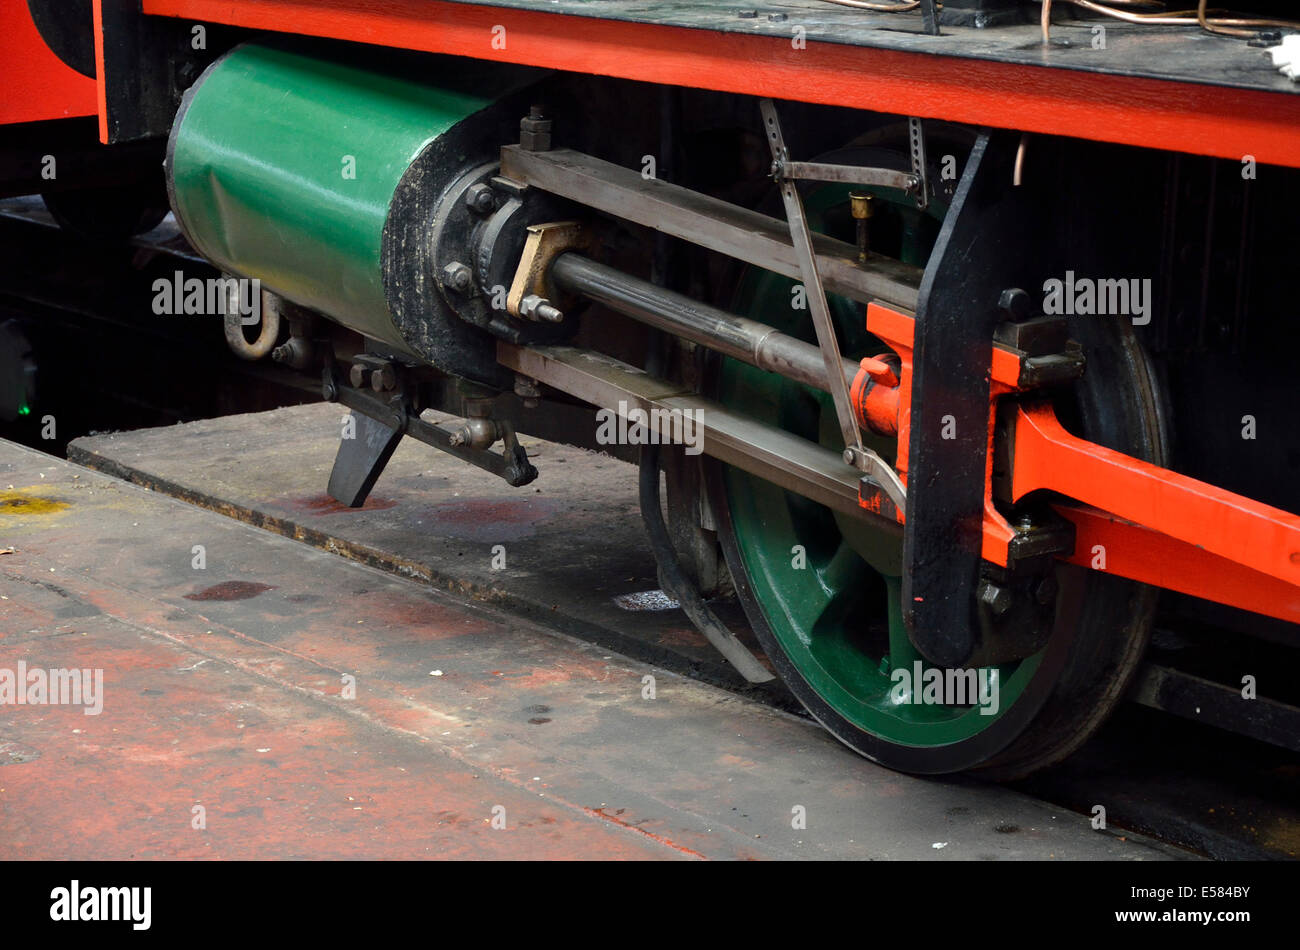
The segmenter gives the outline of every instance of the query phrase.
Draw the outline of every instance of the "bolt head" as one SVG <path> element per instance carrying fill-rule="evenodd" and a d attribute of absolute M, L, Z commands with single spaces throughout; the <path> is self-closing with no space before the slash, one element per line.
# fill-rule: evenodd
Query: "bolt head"
<path fill-rule="evenodd" d="M 1027 292 L 1020 288 L 1008 288 L 1003 290 L 1000 296 L 998 305 L 1000 309 L 1007 313 L 1012 320 L 1021 321 L 1030 319 L 1033 315 L 1033 307 L 1032 302 Z"/>
<path fill-rule="evenodd" d="M 538 319 L 538 310 L 543 307 L 549 305 L 549 301 L 539 295 L 531 294 L 524 297 L 521 301 L 519 307 L 519 314 L 522 318 L 532 320 Z"/>
<path fill-rule="evenodd" d="M 466 204 L 471 210 L 483 214 L 489 214 L 497 208 L 497 195 L 490 186 L 484 183 L 476 183 L 466 190 L 465 197 Z"/>
<path fill-rule="evenodd" d="M 515 378 L 514 387 L 514 391 L 517 396 L 525 398 L 535 398 L 540 396 L 540 390 L 538 381 L 530 377 L 518 373 Z"/>
<path fill-rule="evenodd" d="M 851 465 L 855 465 L 857 461 L 857 450 L 853 447 L 845 447 L 842 457 L 845 463 Z"/>
<path fill-rule="evenodd" d="M 990 608 L 994 616 L 1000 616 L 1006 613 L 1012 606 L 1014 599 L 1013 593 L 1007 589 L 987 581 L 982 581 L 980 585 L 978 595 L 981 602 Z"/>
<path fill-rule="evenodd" d="M 443 269 L 443 284 L 461 292 L 468 290 L 471 284 L 473 275 L 468 266 L 460 262 L 452 262 Z"/>

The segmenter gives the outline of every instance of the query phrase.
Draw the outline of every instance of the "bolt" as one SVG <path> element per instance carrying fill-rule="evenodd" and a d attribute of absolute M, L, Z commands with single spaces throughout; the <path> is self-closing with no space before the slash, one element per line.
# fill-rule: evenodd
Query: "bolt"
<path fill-rule="evenodd" d="M 537 295 L 528 295 L 523 298 L 519 306 L 519 317 L 530 320 L 538 320 L 550 322 L 561 322 L 564 318 L 564 314 L 546 299 Z"/>
<path fill-rule="evenodd" d="M 287 360 L 291 354 L 291 347 L 287 343 L 275 347 L 271 353 L 271 357 L 274 362 L 283 362 Z"/>
<path fill-rule="evenodd" d="M 325 401 L 329 402 L 333 402 L 337 400 L 338 393 L 336 384 L 332 378 L 327 378 L 323 381 L 322 388 L 322 395 Z"/>
<path fill-rule="evenodd" d="M 454 261 L 445 267 L 443 273 L 443 284 L 459 292 L 463 292 L 469 289 L 473 276 L 472 272 L 468 266 L 458 261 Z"/>
<path fill-rule="evenodd" d="M 371 388 L 376 392 L 390 391 L 396 388 L 397 380 L 396 371 L 393 365 L 388 362 L 379 367 L 371 373 Z"/>
<path fill-rule="evenodd" d="M 857 449 L 851 446 L 845 448 L 842 457 L 845 463 L 852 466 L 857 464 Z"/>
<path fill-rule="evenodd" d="M 1003 290 L 1000 296 L 998 306 L 1009 315 L 1012 320 L 1021 321 L 1030 319 L 1033 315 L 1033 308 L 1031 300 L 1027 292 L 1020 288 L 1009 288 Z"/>
<path fill-rule="evenodd" d="M 363 388 L 367 384 L 370 372 L 369 368 L 360 363 L 354 363 L 351 367 L 349 377 L 351 384 L 354 388 Z"/>
<path fill-rule="evenodd" d="M 529 115 L 520 122 L 520 145 L 524 150 L 533 151 L 548 151 L 551 147 L 551 138 L 552 124 L 550 119 L 546 117 L 543 107 L 539 105 L 533 105 L 530 109 Z"/>
<path fill-rule="evenodd" d="M 537 380 L 523 375 L 515 375 L 514 392 L 521 400 L 524 407 L 529 409 L 536 408 L 540 403 L 540 388 Z"/>
<path fill-rule="evenodd" d="M 740 18 L 757 18 L 757 10 L 739 10 L 736 15 Z"/>
<path fill-rule="evenodd" d="M 989 607 L 994 616 L 1003 616 L 1011 607 L 1014 600 L 1014 594 L 1009 590 L 986 580 L 981 582 L 979 589 L 979 601 Z"/>
<path fill-rule="evenodd" d="M 788 15 L 784 13 L 772 13 L 768 15 L 768 20 L 771 22 L 783 22 L 788 19 Z"/>
<path fill-rule="evenodd" d="M 1039 604 L 1045 606 L 1051 603 L 1057 594 L 1058 589 L 1058 585 L 1055 577 L 1049 575 L 1041 580 L 1038 584 L 1035 591 L 1035 598 Z"/>
<path fill-rule="evenodd" d="M 489 185 L 482 183 L 476 183 L 466 190 L 465 197 L 465 202 L 470 209 L 481 214 L 489 214 L 497 208 L 497 195 Z"/>

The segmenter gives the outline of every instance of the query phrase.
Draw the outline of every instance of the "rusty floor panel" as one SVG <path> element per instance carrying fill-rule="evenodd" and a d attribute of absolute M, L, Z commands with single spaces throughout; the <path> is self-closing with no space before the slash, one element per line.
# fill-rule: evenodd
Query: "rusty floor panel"
<path fill-rule="evenodd" d="M 541 474 L 537 481 L 519 489 L 409 438 L 402 442 L 363 508 L 347 509 L 324 493 L 346 409 L 321 403 L 156 428 L 84 437 L 69 444 L 70 460 L 378 568 L 502 606 L 631 655 L 734 688 L 746 686 L 678 611 L 634 611 L 617 607 L 615 600 L 658 588 L 656 569 L 637 508 L 636 468 L 609 457 L 526 436 L 520 439 Z M 737 605 L 715 606 L 743 640 L 758 649 Z M 768 700 L 792 709 L 798 704 L 782 690 Z M 503 546 L 507 565 L 499 570 L 492 550 Z M 427 411 L 431 422 L 452 417 Z"/>
<path fill-rule="evenodd" d="M 1084 818 L 1003 788 L 906 778 L 852 756 L 811 723 L 410 581 L 398 578 L 8 443 L 0 443 L 0 551 L 0 626 L 0 672 L 19 668 L 103 670 L 103 710 L 95 716 L 72 704 L 0 706 L 0 859 L 87 857 L 793 858 L 1169 858 L 1183 855 L 1138 837 L 1094 832 Z M 796 807 L 807 813 L 807 828 L 791 827 Z M 655 698 L 645 699 L 646 676 L 654 676 Z"/>
<path fill-rule="evenodd" d="M 524 442 L 540 470 L 538 482 L 517 490 L 447 455 L 408 440 L 398 451 L 365 509 L 346 510 L 323 495 L 344 410 L 335 405 L 317 404 L 78 439 L 69 448 L 75 461 L 337 554 L 491 603 L 635 658 L 701 679 L 792 712 L 802 709 L 780 682 L 757 688 L 744 685 L 677 610 L 630 612 L 615 606 L 614 597 L 644 592 L 658 584 L 636 505 L 635 468 L 577 449 L 525 437 Z M 1103 802 L 1113 826 L 1136 830 L 1214 857 L 1226 859 L 1293 858 L 1299 854 L 1295 759 L 1254 749 L 1234 736 L 1127 706 L 1068 762 L 1017 784 L 1018 790 L 1086 815 Z M 735 601 L 718 600 L 712 606 L 742 638 L 753 644 L 749 626 Z M 508 551 L 507 569 L 492 571 L 489 551 L 498 542 Z"/>

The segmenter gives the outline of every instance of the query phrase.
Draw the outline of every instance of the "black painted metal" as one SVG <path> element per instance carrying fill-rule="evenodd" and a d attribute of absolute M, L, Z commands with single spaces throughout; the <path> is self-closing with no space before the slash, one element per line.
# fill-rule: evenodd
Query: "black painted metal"
<path fill-rule="evenodd" d="M 1029 21 L 1037 12 L 1037 5 L 1023 0 L 945 0 L 943 8 L 940 12 L 940 23 L 944 26 L 967 26 L 979 29 Z"/>
<path fill-rule="evenodd" d="M 403 431 L 355 410 L 350 416 L 355 428 L 354 436 L 341 439 L 327 487 L 328 494 L 339 502 L 352 508 L 361 507 L 402 439 Z"/>
<path fill-rule="evenodd" d="M 936 0 L 921 0 L 921 7 L 924 31 L 929 34 L 938 35 L 940 31 L 939 28 L 939 20 Z"/>
<path fill-rule="evenodd" d="M 1240 685 L 1224 685 L 1181 670 L 1156 664 L 1147 664 L 1133 692 L 1134 701 L 1195 721 L 1206 723 L 1295 751 L 1300 751 L 1300 707 L 1261 696 L 1245 699 Z"/>
<path fill-rule="evenodd" d="M 643 0 L 552 0 L 478 0 L 485 6 L 504 9 L 538 10 L 579 18 L 600 19 L 791 39 L 792 27 L 798 25 L 811 48 L 816 43 L 868 47 L 1095 73 L 1136 76 L 1180 82 L 1272 90 L 1292 95 L 1293 83 L 1274 68 L 1264 54 L 1243 41 L 1186 28 L 1126 24 L 1082 11 L 1083 15 L 1107 25 L 1106 49 L 1091 49 L 1091 21 L 1074 20 L 1069 3 L 1055 5 L 1052 46 L 1043 47 L 1038 19 L 1041 4 L 1027 0 L 1016 10 L 983 0 L 984 12 L 957 9 L 952 0 L 946 1 L 939 19 L 944 28 L 938 39 L 925 30 L 919 8 L 903 13 L 875 11 L 816 0 L 785 0 L 786 16 L 741 15 L 735 0 L 693 0 L 689 3 L 647 3 Z M 1278 0 L 1278 15 L 1293 16 L 1294 0 Z M 954 83 L 960 84 L 965 66 L 957 61 L 950 66 Z M 981 15 L 991 28 L 974 29 Z M 1262 0 L 1232 6 L 1263 7 Z M 790 97 L 799 98 L 800 90 L 791 88 Z M 1008 124 L 1017 121 L 1008 111 Z"/>
<path fill-rule="evenodd" d="M 960 666 L 975 653 L 978 643 L 976 591 L 980 576 L 982 515 L 989 430 L 989 371 L 994 330 L 1006 315 L 998 308 L 1001 291 L 1009 287 L 1034 286 L 1051 244 L 1040 231 L 1049 217 L 1043 195 L 1029 185 L 1012 185 L 1018 136 L 985 130 L 974 145 L 932 254 L 920 290 L 915 330 L 908 474 L 908 512 L 904 537 L 903 614 L 913 643 L 930 661 L 947 666 Z M 1039 189 L 1054 178 L 1038 174 Z"/>
<path fill-rule="evenodd" d="M 46 44 L 67 66 L 88 77 L 95 78 L 94 36 L 92 0 L 26 0 L 34 24 Z"/>
<path fill-rule="evenodd" d="M 247 32 L 214 24 L 197 24 L 183 20 L 142 15 L 139 0 L 102 0 L 101 13 L 104 41 L 103 56 L 108 142 L 112 144 L 164 136 L 169 131 L 183 92 L 198 78 L 206 67 Z"/>
<path fill-rule="evenodd" d="M 403 434 L 502 478 L 514 488 L 534 482 L 538 474 L 518 440 L 513 425 L 503 418 L 495 419 L 502 445 L 501 453 L 471 447 L 453 438 L 458 425 L 434 424 L 419 417 L 418 408 L 428 404 L 408 388 L 400 387 L 398 391 L 386 397 L 339 383 L 330 364 L 326 366 L 323 388 L 325 398 L 349 407 L 358 421 L 356 438 L 342 442 L 331 477 L 329 492 L 335 498 L 354 507 L 360 506 L 391 455 L 396 443 L 388 447 L 382 430 L 396 431 L 398 439 Z M 362 416 L 381 426 L 379 430 L 363 429 Z M 347 441 L 365 441 L 370 446 L 348 450 Z M 426 387 L 421 396 L 430 395 Z M 339 493 L 335 494 L 336 476 Z"/>
<path fill-rule="evenodd" d="M 99 143 L 96 119 L 90 116 L 5 126 L 0 141 L 0 198 L 41 193 L 97 188 L 120 192 L 146 181 L 157 181 L 162 203 L 167 204 L 159 169 L 163 150 L 158 142 L 139 142 L 106 148 Z M 43 173 L 47 155 L 57 155 L 57 176 L 50 180 Z"/>

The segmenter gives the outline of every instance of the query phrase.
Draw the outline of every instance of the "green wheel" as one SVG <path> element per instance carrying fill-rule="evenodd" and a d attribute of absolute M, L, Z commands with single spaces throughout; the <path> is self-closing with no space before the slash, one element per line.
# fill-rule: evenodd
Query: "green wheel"
<path fill-rule="evenodd" d="M 865 756 L 906 772 L 942 773 L 980 768 L 995 778 L 1017 777 L 1065 757 L 1088 737 L 1116 704 L 1143 654 L 1154 606 L 1154 592 L 1133 583 L 1064 566 L 1058 568 L 1059 596 L 1053 632 L 1040 652 L 977 672 L 980 684 L 998 684 L 958 705 L 919 701 L 915 672 L 930 669 L 908 640 L 900 612 L 902 534 L 838 513 L 730 466 L 717 464 L 707 479 L 724 551 L 755 634 L 785 682 L 810 712 L 840 740 Z M 1163 457 L 1149 371 L 1128 327 L 1095 323 L 1071 329 L 1094 367 L 1103 351 L 1112 370 L 1079 383 L 1072 410 L 1087 437 L 1154 462 Z M 716 399 L 773 425 L 838 450 L 838 429 L 830 396 L 735 360 L 715 359 L 707 376 Z M 900 192 L 877 188 L 870 237 L 872 251 L 923 266 L 946 209 L 938 202 L 922 213 Z M 791 306 L 794 281 L 752 268 L 741 276 L 731 310 L 815 343 L 808 312 Z M 847 186 L 825 185 L 804 193 L 811 227 L 853 241 Z M 887 349 L 865 331 L 865 308 L 840 297 L 830 300 L 842 351 L 854 359 Z M 905 166 L 906 157 L 889 149 L 846 149 L 823 159 L 837 163 Z M 872 435 L 870 445 L 892 462 L 897 445 Z"/>

